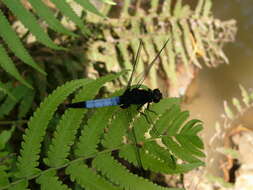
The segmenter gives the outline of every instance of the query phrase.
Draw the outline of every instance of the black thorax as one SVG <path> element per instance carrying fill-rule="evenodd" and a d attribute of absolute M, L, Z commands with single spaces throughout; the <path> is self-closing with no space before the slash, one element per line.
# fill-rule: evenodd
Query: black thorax
<path fill-rule="evenodd" d="M 162 98 L 162 94 L 159 89 L 153 89 L 155 90 L 148 89 L 148 90 L 136 88 L 132 88 L 134 89 L 127 89 L 124 93 L 124 94 L 120 96 L 120 102 L 121 108 L 126 108 L 130 106 L 132 104 L 139 105 L 143 105 L 147 103 L 153 103 L 151 102 L 158 103 Z"/>

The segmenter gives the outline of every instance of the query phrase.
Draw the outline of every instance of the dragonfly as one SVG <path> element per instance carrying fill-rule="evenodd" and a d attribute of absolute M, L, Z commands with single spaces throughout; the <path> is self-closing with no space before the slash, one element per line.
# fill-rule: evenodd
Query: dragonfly
<path fill-rule="evenodd" d="M 149 105 L 152 103 L 158 103 L 163 97 L 162 93 L 158 88 L 153 90 L 141 88 L 142 84 L 147 76 L 150 70 L 157 60 L 166 46 L 169 41 L 168 38 L 162 47 L 151 62 L 141 74 L 141 78 L 136 85 L 131 86 L 133 78 L 140 55 L 141 49 L 144 45 L 141 39 L 134 62 L 132 71 L 125 90 L 121 96 L 117 96 L 109 98 L 97 99 L 84 101 L 73 103 L 67 104 L 66 107 L 71 108 L 87 108 L 87 109 L 104 107 L 109 106 L 119 106 L 123 109 L 126 109 L 132 105 L 137 105 L 137 111 L 144 115 L 148 123 L 150 123 L 148 119 L 144 113 L 140 112 L 140 109 L 146 104 L 149 111 L 154 112 L 151 110 L 149 110 Z M 143 169 L 138 148 L 136 150 L 138 160 L 137 160 L 139 167 Z M 133 129 L 133 135 L 136 147 L 138 147 L 136 136 Z"/>
<path fill-rule="evenodd" d="M 159 57 L 163 50 L 166 46 L 169 40 L 170 39 L 168 39 L 160 50 L 155 57 L 148 66 L 147 68 L 142 75 L 143 75 L 142 79 L 132 88 L 132 85 L 131 85 L 135 71 L 137 63 L 138 63 L 139 57 L 143 44 L 142 40 L 140 40 L 140 44 L 138 48 L 132 71 L 130 77 L 129 81 L 128 81 L 126 89 L 122 95 L 109 98 L 97 99 L 84 101 L 73 103 L 67 104 L 66 107 L 71 108 L 97 108 L 109 106 L 119 106 L 123 109 L 125 109 L 132 105 L 136 105 L 138 106 L 138 110 L 146 104 L 148 104 L 148 106 L 152 103 L 157 103 L 164 97 L 159 89 L 150 90 L 152 89 L 146 89 L 140 88 L 142 84 L 147 76 L 150 70 L 156 61 Z"/>

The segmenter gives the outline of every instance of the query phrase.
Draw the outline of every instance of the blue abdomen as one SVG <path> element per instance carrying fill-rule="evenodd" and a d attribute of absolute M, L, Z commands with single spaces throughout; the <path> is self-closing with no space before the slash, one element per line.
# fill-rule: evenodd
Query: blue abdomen
<path fill-rule="evenodd" d="M 90 100 L 85 102 L 85 108 L 96 108 L 108 106 L 112 106 L 119 105 L 120 103 L 120 97 L 118 96 L 116 97 L 110 98 L 100 99 Z"/>

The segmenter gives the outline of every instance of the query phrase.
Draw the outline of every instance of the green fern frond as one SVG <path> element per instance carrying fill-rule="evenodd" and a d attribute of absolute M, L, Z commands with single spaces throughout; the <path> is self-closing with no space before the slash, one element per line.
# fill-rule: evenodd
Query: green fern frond
<path fill-rule="evenodd" d="M 106 16 L 104 15 L 98 11 L 92 3 L 88 0 L 84 1 L 80 0 L 75 0 L 76 2 L 82 6 L 82 7 L 90 12 L 95 14 L 104 18 Z"/>
<path fill-rule="evenodd" d="M 169 166 L 170 168 L 175 170 L 176 168 L 176 161 L 175 159 L 169 151 L 168 149 L 165 149 L 157 144 L 156 142 L 152 141 L 148 142 L 146 142 L 143 146 L 143 150 L 147 151 L 149 155 L 153 157 L 154 159 L 158 159 L 164 163 L 166 163 L 167 167 Z"/>
<path fill-rule="evenodd" d="M 49 37 L 40 26 L 37 22 L 34 16 L 22 5 L 20 1 L 16 0 L 12 3 L 7 0 L 2 0 L 6 5 L 29 30 L 32 34 L 36 36 L 36 39 L 45 45 L 53 49 L 60 50 L 64 50 L 65 48 L 56 45 Z M 55 17 L 53 13 L 50 10 L 43 2 L 39 1 L 29 1 L 33 8 L 36 14 L 47 22 L 50 27 L 56 31 L 64 34 L 73 36 L 77 37 L 77 35 L 65 28 L 63 26 Z M 62 13 L 68 17 L 86 33 L 88 32 L 81 20 L 70 7 L 66 1 L 60 2 L 53 1 L 56 7 L 60 9 Z M 86 2 L 76 0 L 76 2 L 80 4 L 83 8 L 83 9 L 104 17 L 89 1 L 84 1 Z"/>
<path fill-rule="evenodd" d="M 62 86 L 56 89 L 51 95 L 47 97 L 34 114 L 34 116 L 30 119 L 28 123 L 28 127 L 23 137 L 24 141 L 22 143 L 21 155 L 18 158 L 18 165 L 17 163 L 18 170 L 17 177 L 26 177 L 37 173 L 40 169 L 37 169 L 40 149 L 41 143 L 43 139 L 45 132 L 47 126 L 58 106 L 67 96 L 78 88 L 87 84 L 91 82 L 91 81 L 87 79 L 77 80 L 69 82 Z"/>
<path fill-rule="evenodd" d="M 137 142 L 144 143 L 140 151 L 140 155 L 143 166 L 146 169 L 157 172 L 161 171 L 165 173 L 177 173 L 181 172 L 185 169 L 196 166 L 197 167 L 204 164 L 196 157 L 203 157 L 205 156 L 201 150 L 203 147 L 203 143 L 196 134 L 203 128 L 199 120 L 191 120 L 184 125 L 183 124 L 189 116 L 188 112 L 181 112 L 177 103 L 175 100 L 173 105 L 173 99 L 163 99 L 160 104 L 153 104 L 150 109 L 156 112 L 157 114 L 151 114 L 146 110 L 145 114 L 149 114 L 150 120 L 155 122 L 151 128 L 145 123 L 147 122 L 144 117 L 140 117 L 134 120 L 132 130 L 135 130 Z M 119 156 L 138 167 L 138 165 L 135 148 L 134 146 L 130 146 L 124 148 L 119 151 Z M 175 160 L 178 158 L 190 163 L 188 164 L 177 164 Z M 148 140 L 155 140 L 156 138 L 161 139 L 163 141 L 159 143 L 149 142 L 145 142 Z M 147 131 L 151 137 L 143 137 Z M 133 143 L 133 137 L 129 136 L 128 137 Z M 115 137 L 111 136 L 111 141 Z M 159 145 L 163 143 L 163 146 Z M 160 114 L 160 116 L 156 115 Z"/>
<path fill-rule="evenodd" d="M 166 114 L 162 114 L 159 118 L 159 119 L 156 123 L 156 127 L 151 130 L 150 132 L 151 136 L 157 136 L 157 132 L 158 134 L 162 134 L 164 133 L 168 130 L 169 126 L 171 126 L 173 121 L 177 116 L 180 112 L 180 111 L 179 107 L 175 104 L 168 108 Z"/>
<path fill-rule="evenodd" d="M 113 116 L 115 117 L 110 125 L 109 132 L 104 135 L 104 139 L 102 142 L 103 146 L 107 148 L 110 148 L 115 147 L 121 144 L 122 144 L 122 138 L 125 133 L 126 133 L 128 124 L 129 124 L 129 119 L 127 114 L 123 111 L 119 111 Z"/>
<path fill-rule="evenodd" d="M 24 95 L 21 101 L 19 106 L 18 117 L 18 118 L 22 119 L 21 118 L 25 117 L 28 112 L 32 106 L 32 105 L 34 101 L 35 96 L 35 92 L 32 90 L 27 90 Z"/>
<path fill-rule="evenodd" d="M 155 138 L 159 138 L 160 135 L 165 133 L 165 132 L 171 125 L 171 123 L 178 113 L 180 113 L 180 109 L 179 109 L 178 105 L 181 101 L 177 98 L 171 98 L 167 99 L 162 99 L 159 104 L 151 104 L 150 109 L 155 111 L 156 114 L 152 113 L 152 114 L 147 110 L 145 110 L 144 114 L 146 114 L 149 116 L 149 120 L 154 121 L 156 121 L 154 126 L 150 131 L 150 135 Z M 146 125 L 146 119 L 142 117 L 140 117 L 137 121 L 136 119 L 134 126 L 137 126 L 133 129 L 135 130 L 137 135 L 136 134 L 137 139 L 144 140 L 143 135 L 148 129 L 149 131 L 149 126 Z M 165 117 L 167 121 L 164 121 L 164 116 L 162 115 L 168 115 Z M 141 137 L 137 134 L 141 134 L 142 136 Z M 170 110 L 177 110 L 175 111 L 171 111 L 170 113 Z"/>
<path fill-rule="evenodd" d="M 32 86 L 27 82 L 25 80 L 20 74 L 16 67 L 8 55 L 6 51 L 2 45 L 0 43 L 0 67 L 1 67 L 8 73 L 14 77 L 23 84 L 27 86 L 28 88 L 32 88 Z"/>
<path fill-rule="evenodd" d="M 165 158 L 164 149 L 161 150 L 160 146 L 158 151 L 154 150 L 155 149 L 148 151 L 145 146 L 145 149 L 143 148 L 140 149 L 140 158 L 144 168 L 153 172 L 168 174 L 180 174 L 188 172 L 200 166 L 204 166 L 203 162 L 195 162 L 183 164 L 178 164 L 176 163 L 176 159 L 172 154 L 166 153 L 168 157 Z M 140 167 L 137 161 L 139 158 L 137 158 L 136 150 L 136 146 L 130 145 L 129 145 L 120 149 L 119 157 L 124 158 L 124 159 L 133 164 L 136 166 Z"/>
<path fill-rule="evenodd" d="M 141 150 L 146 152 L 148 150 L 148 151 L 149 152 L 144 155 L 142 155 L 143 161 L 143 165 L 147 167 L 147 169 L 150 169 L 151 171 L 159 173 L 159 172 L 169 174 L 180 174 L 188 172 L 200 166 L 204 166 L 204 162 L 196 162 L 179 164 L 175 163 L 177 162 L 176 157 L 171 154 L 176 154 L 174 153 L 169 153 L 169 150 L 167 150 L 154 143 L 155 146 L 152 147 L 155 149 L 147 149 L 146 145 L 145 147 Z"/>
<path fill-rule="evenodd" d="M 81 164 L 77 163 L 78 164 L 71 164 L 68 168 L 67 166 L 66 173 L 71 176 L 71 180 L 76 182 L 84 188 L 90 190 L 121 190 L 123 189 L 118 186 L 116 186 L 107 180 L 104 179 L 100 176 L 95 173 L 92 169 L 88 168 L 85 164 Z"/>
<path fill-rule="evenodd" d="M 4 149 L 7 143 L 11 137 L 12 134 L 15 128 L 13 127 L 9 130 L 5 130 L 1 131 L 0 136 L 0 151 Z"/>
<path fill-rule="evenodd" d="M 164 112 L 159 119 L 154 125 L 153 130 L 150 134 L 154 137 L 161 137 L 164 144 L 168 146 L 168 149 L 181 159 L 183 160 L 188 159 L 185 161 L 192 162 L 199 162 L 199 160 L 195 158 L 194 153 L 198 157 L 203 157 L 204 155 L 199 149 L 203 149 L 203 143 L 200 142 L 196 133 L 203 128 L 199 128 L 200 124 L 199 120 L 188 121 L 184 126 L 183 124 L 189 116 L 189 112 L 181 112 L 178 105 L 175 104 L 169 108 L 168 112 Z M 186 150 L 189 159 L 184 156 L 184 151 Z M 191 143 L 191 139 L 195 139 L 193 143 Z M 167 127 L 165 127 L 161 124 L 166 124 Z M 174 138 L 178 140 L 176 142 Z"/>
<path fill-rule="evenodd" d="M 6 167 L 2 165 L 0 167 L 0 188 L 4 186 L 9 185 L 9 180 L 8 179 L 9 175 L 8 174 L 5 170 L 6 170 Z"/>
<path fill-rule="evenodd" d="M 187 111 L 183 111 L 185 112 L 180 112 L 172 122 L 170 126 L 168 128 L 168 134 L 173 135 L 177 134 L 178 131 L 182 125 L 186 120 L 186 118 L 187 120 L 189 116 L 189 112 Z"/>
<path fill-rule="evenodd" d="M 153 189 L 169 189 L 157 185 L 152 182 L 135 175 L 121 165 L 120 161 L 112 157 L 114 151 L 119 150 L 119 157 L 138 167 L 138 158 L 136 152 L 136 143 L 133 141 L 132 130 L 135 130 L 138 143 L 142 142 L 142 146 L 140 149 L 140 158 L 144 169 L 159 173 L 177 174 L 189 171 L 204 164 L 197 158 L 204 156 L 201 153 L 202 145 L 198 139 L 193 142 L 185 142 L 193 139 L 201 129 L 199 120 L 189 121 L 184 126 L 182 121 L 185 121 L 185 112 L 180 111 L 178 107 L 179 99 L 163 99 L 160 103 L 151 105 L 150 108 L 158 114 L 150 113 L 150 118 L 155 122 L 149 125 L 142 115 L 137 114 L 136 107 L 132 106 L 129 110 L 121 110 L 117 107 L 102 108 L 96 113 L 91 116 L 83 130 L 76 145 L 75 155 L 69 156 L 71 151 L 70 146 L 74 144 L 76 137 L 76 130 L 78 129 L 83 116 L 86 111 L 83 109 L 78 110 L 76 109 L 66 111 L 58 124 L 48 152 L 48 157 L 44 160 L 50 169 L 42 171 L 38 167 L 38 162 L 41 143 L 44 136 L 47 126 L 59 104 L 72 92 L 78 88 L 84 86 L 75 97 L 74 101 L 78 101 L 92 98 L 103 84 L 120 76 L 122 73 L 115 75 L 110 75 L 101 78 L 95 81 L 85 80 L 78 80 L 70 82 L 58 88 L 42 103 L 28 123 L 28 128 L 25 133 L 20 156 L 17 163 L 18 172 L 16 176 L 20 177 L 26 177 L 3 187 L 9 187 L 13 185 L 27 187 L 28 180 L 34 179 L 44 188 L 49 183 L 51 188 L 67 188 L 57 176 L 56 170 L 67 167 L 65 172 L 70 176 L 71 180 L 85 188 L 90 189 L 138 189 L 142 188 Z M 166 109 L 176 109 L 177 117 L 181 112 L 184 117 L 179 117 L 180 122 L 175 118 L 165 117 L 164 114 L 172 114 Z M 161 125 L 169 125 L 167 126 L 177 125 L 180 129 L 174 130 L 174 134 L 168 134 L 169 128 Z M 89 168 L 84 162 L 79 162 L 86 159 L 91 159 L 93 168 Z M 158 130 L 152 133 L 149 137 L 144 137 L 144 134 L 155 128 Z M 177 159 L 181 159 L 184 163 L 178 164 Z M 157 141 L 160 137 L 162 146 Z M 128 181 L 134 182 L 129 185 Z M 107 126 L 109 130 L 104 130 Z M 160 117 L 163 121 L 159 122 Z"/>
<path fill-rule="evenodd" d="M 162 138 L 162 142 L 168 147 L 170 147 L 170 149 L 173 153 L 174 154 L 179 158 L 190 163 L 198 162 L 202 162 L 201 161 L 192 155 L 191 154 L 186 148 L 180 145 L 175 141 L 174 140 L 173 138 L 167 136 Z"/>
<path fill-rule="evenodd" d="M 36 179 L 36 182 L 41 185 L 40 189 L 43 190 L 70 190 L 66 185 L 62 184 L 62 183 L 56 176 L 55 177 L 56 173 L 55 171 L 50 171 L 43 173 L 40 177 Z"/>
<path fill-rule="evenodd" d="M 93 162 L 93 166 L 97 169 L 105 176 L 111 180 L 113 182 L 123 188 L 128 190 L 139 189 L 160 190 L 167 190 L 165 189 L 174 190 L 182 190 L 179 188 L 167 188 L 159 186 L 150 182 L 143 178 L 137 176 L 133 174 L 129 173 L 129 171 L 121 165 L 109 155 L 107 154 L 103 154 L 105 155 L 100 155 L 95 158 Z"/>
<path fill-rule="evenodd" d="M 178 142 L 178 144 L 179 142 L 181 146 L 186 148 L 189 152 L 191 154 L 194 156 L 201 157 L 205 157 L 205 155 L 202 151 L 197 148 L 199 147 L 195 147 L 195 144 L 191 143 L 191 139 L 190 141 L 191 136 L 190 135 L 186 137 L 184 136 L 186 135 L 181 134 L 183 135 L 178 134 L 180 135 L 176 135 L 175 137 Z"/>
<path fill-rule="evenodd" d="M 59 50 L 63 50 L 65 48 L 57 46 L 44 31 L 42 27 L 40 26 L 36 20 L 35 16 L 31 13 L 22 5 L 20 1 L 16 0 L 14 0 L 14 3 L 7 0 L 2 1 L 6 4 L 6 5 L 13 13 L 13 14 L 17 16 L 17 17 L 31 33 L 35 36 L 38 41 L 47 46 L 53 49 Z"/>
<path fill-rule="evenodd" d="M 202 140 L 196 135 L 203 129 L 201 121 L 196 120 L 187 122 L 189 113 L 181 111 L 178 104 L 179 99 L 164 99 L 159 104 L 154 104 L 149 108 L 158 114 L 149 113 L 148 109 L 144 111 L 148 119 L 138 113 L 135 106 L 123 111 L 118 106 L 91 110 L 88 114 L 86 109 L 67 109 L 61 116 L 62 110 L 60 106 L 59 113 L 55 111 L 59 106 L 69 94 L 81 87 L 73 101 L 81 101 L 91 99 L 96 95 L 100 87 L 105 83 L 119 77 L 122 73 L 115 75 L 109 75 L 94 81 L 88 80 L 78 80 L 70 82 L 58 88 L 49 96 L 45 100 L 33 114 L 28 123 L 28 127 L 25 132 L 15 170 L 15 178 L 12 168 L 5 170 L 0 170 L 0 189 L 26 189 L 40 183 L 42 189 L 68 189 L 61 175 L 64 169 L 76 186 L 89 189 L 177 189 L 160 187 L 147 179 L 132 174 L 132 166 L 139 171 L 139 154 L 144 169 L 159 173 L 176 174 L 183 173 L 202 165 L 203 150 L 204 146 Z M 96 50 L 101 48 L 101 43 L 92 50 L 97 57 L 106 55 L 107 59 L 106 68 L 110 69 L 115 66 L 115 62 L 122 58 L 122 68 L 131 68 L 131 62 L 138 49 L 139 39 L 143 37 L 144 49 L 141 56 L 140 63 L 137 67 L 137 72 L 145 70 L 147 63 L 153 58 L 170 33 L 172 43 L 168 44 L 164 53 L 171 56 L 160 56 L 161 66 L 172 80 L 176 80 L 176 64 L 183 62 L 188 66 L 192 63 L 200 67 L 197 57 L 199 46 L 195 42 L 199 43 L 196 36 L 192 37 L 186 34 L 191 33 L 196 20 L 187 19 L 193 15 L 189 7 L 182 4 L 182 0 L 177 2 L 173 11 L 169 1 L 163 2 L 162 13 L 158 14 L 159 1 L 151 1 L 152 16 L 146 16 L 142 9 L 138 8 L 137 14 L 129 19 L 130 15 L 128 11 L 131 1 L 126 1 L 123 11 L 125 15 L 121 18 L 124 22 L 112 20 L 99 22 L 106 25 L 104 32 L 107 44 L 102 42 L 107 51 L 96 54 Z M 62 26 L 58 19 L 67 17 L 84 30 L 84 25 L 81 18 L 76 15 L 66 0 L 61 1 L 51 0 L 56 6 L 55 10 L 62 12 L 57 19 L 51 20 L 54 16 L 47 6 L 38 0 L 30 1 L 35 15 L 38 14 L 38 20 L 17 0 L 12 3 L 7 0 L 2 1 L 37 39 L 48 47 L 58 50 L 63 48 L 55 44 L 58 39 L 52 40 L 40 26 L 37 21 L 41 18 L 47 22 L 56 31 L 69 35 L 77 36 Z M 0 101 L 4 103 L 0 107 L 0 118 L 8 114 L 15 106 L 19 106 L 17 115 L 19 119 L 25 117 L 37 100 L 36 93 L 22 85 L 9 91 L 15 96 L 15 101 L 1 94 Z M 11 39 L 15 33 L 1 34 L 11 29 L 6 17 L 0 12 L 0 27 L 3 22 L 7 29 L 0 34 L 1 37 L 18 58 L 25 62 L 35 63 L 20 42 L 13 44 Z M 103 16 L 90 1 L 74 0 L 86 10 L 99 16 Z M 4 69 L 25 85 L 25 81 L 11 61 Z M 44 64 L 46 71 L 55 71 L 56 82 L 64 82 L 64 73 L 54 67 L 47 68 L 47 60 Z M 37 80 L 42 96 L 53 88 L 47 89 L 48 78 L 44 76 L 43 80 Z M 199 14 L 210 15 L 210 5 L 204 1 Z M 203 39 L 207 31 L 198 31 L 204 52 L 207 43 Z M 152 78 L 151 82 L 154 86 L 159 77 L 153 68 L 150 72 Z M 71 72 L 72 63 L 65 59 L 63 65 L 65 69 Z M 1 49 L 4 56 L 10 60 L 3 45 Z M 215 53 L 219 52 L 220 44 L 212 49 Z M 168 25 L 157 32 L 159 22 L 163 26 Z M 178 44 L 183 46 L 180 50 L 175 44 L 175 40 L 179 40 Z M 206 52 L 206 59 L 211 59 L 211 53 Z M 113 4 L 112 0 L 101 0 L 109 4 Z M 3 87 L 2 91 L 8 93 L 9 88 Z M 158 18 L 158 26 L 152 22 Z M 128 41 L 133 32 L 136 36 Z M 219 56 L 226 60 L 221 51 Z M 10 172 L 9 176 L 5 176 L 6 171 Z M 70 187 L 72 182 L 66 181 Z M 130 26 L 129 29 L 125 30 L 125 26 Z M 122 163 L 130 167 L 125 168 Z M 34 78 L 40 79 L 41 75 Z M 19 40 L 16 36 L 13 40 Z M 60 42 L 66 38 L 60 38 Z M 135 143 L 134 133 L 137 139 Z M 196 52 L 190 54 L 191 50 Z M 83 61 L 83 56 L 79 59 Z M 43 52 L 40 56 L 44 56 Z"/>
<path fill-rule="evenodd" d="M 8 115 L 14 110 L 16 105 L 18 105 L 18 110 L 17 119 L 21 119 L 27 115 L 31 108 L 32 107 L 35 96 L 35 92 L 31 89 L 26 87 L 27 86 L 21 85 L 20 85 L 16 87 L 14 89 L 12 84 L 7 90 L 11 89 L 10 90 L 9 92 L 11 93 L 9 96 L 4 99 L 0 97 L 0 101 L 2 101 L 2 103 L 0 106 L 0 118 L 4 118 L 3 117 Z"/>
<path fill-rule="evenodd" d="M 53 139 L 52 144 L 49 149 L 48 156 L 48 158 L 44 160 L 46 164 L 52 167 L 58 166 L 63 164 L 68 161 L 66 158 L 69 153 L 70 146 L 74 143 L 75 136 L 76 132 L 79 127 L 81 122 L 84 115 L 87 111 L 87 109 L 83 109 L 75 110 L 77 109 L 73 109 L 71 110 L 67 110 L 63 116 L 62 117 L 56 129 L 55 137 Z M 122 72 L 114 75 L 108 75 L 104 77 L 102 77 L 95 81 L 91 82 L 84 87 L 76 96 L 74 100 L 74 102 L 82 101 L 92 99 L 96 95 L 98 91 L 104 84 L 104 83 L 108 82 L 117 78 L 125 72 Z"/>
<path fill-rule="evenodd" d="M 27 91 L 29 91 L 32 89 L 29 89 L 26 87 L 22 85 L 21 85 L 17 86 L 18 87 L 12 89 L 11 92 L 14 95 L 15 99 L 12 98 L 8 96 L 0 106 L 0 118 L 3 118 L 4 116 L 9 114 L 10 112 L 15 106 L 19 101 L 25 98 L 24 96 L 26 95 Z"/>
<path fill-rule="evenodd" d="M 105 108 L 101 108 L 97 111 L 94 114 L 88 121 L 87 125 L 85 125 L 81 135 L 79 139 L 79 143 L 77 144 L 77 148 L 75 152 L 76 156 L 79 157 L 86 156 L 97 152 L 98 142 L 99 144 L 101 136 L 103 133 L 105 128 L 106 128 L 108 121 L 112 116 L 115 112 L 115 108 L 111 107 L 107 107 Z"/>
<path fill-rule="evenodd" d="M 173 145 L 175 143 L 176 148 L 168 149 L 164 149 L 156 144 L 152 146 L 154 148 L 150 148 L 144 138 L 144 133 L 148 131 L 149 129 L 146 124 L 147 121 L 142 117 L 137 118 L 133 123 L 133 127 L 136 133 L 137 141 L 140 142 L 144 140 L 144 145 L 140 150 L 140 154 L 141 158 L 144 168 L 157 172 L 172 173 L 176 173 L 185 172 L 204 164 L 194 156 L 201 157 L 205 155 L 197 148 L 203 148 L 203 144 L 199 144 L 198 138 L 194 143 L 190 143 L 191 147 L 189 152 L 185 153 L 185 150 L 189 148 L 185 144 L 186 141 L 196 136 L 196 133 L 192 132 L 195 128 L 193 127 L 190 129 L 184 130 L 184 134 L 181 134 L 178 132 L 181 127 L 183 123 L 188 117 L 188 112 L 181 112 L 175 105 L 177 99 L 169 99 L 167 100 L 163 100 L 159 106 L 155 104 L 151 106 L 151 110 L 153 110 L 158 113 L 162 113 L 167 114 L 168 112 L 165 112 L 168 107 L 172 109 L 178 110 L 176 116 L 180 117 L 175 119 L 172 118 L 172 123 L 167 121 L 159 122 L 159 120 L 156 122 L 161 126 L 163 125 L 160 123 L 166 123 L 173 127 L 175 124 L 178 128 L 173 134 L 169 134 L 169 127 L 167 127 L 168 136 L 173 136 L 180 139 L 179 145 L 171 139 Z M 123 136 L 127 131 L 131 121 L 128 117 L 130 117 L 123 111 L 119 111 L 114 117 L 112 121 L 109 125 L 109 128 L 102 141 L 102 145 L 106 148 L 110 148 L 119 146 L 123 141 Z M 123 158 L 133 164 L 138 166 L 138 160 L 135 149 L 136 149 L 135 145 L 130 145 L 119 150 L 119 156 Z M 190 162 L 189 164 L 184 164 L 176 165 L 175 161 L 169 151 L 172 151 L 174 155 L 183 160 Z M 195 125 L 199 123 L 199 120 L 193 121 L 195 122 L 187 123 L 185 127 Z M 97 152 L 95 149 L 97 145 L 94 145 L 93 153 L 92 151 L 83 155 L 87 155 Z M 133 137 L 128 133 L 128 137 L 133 144 Z M 157 130 L 162 131 L 158 136 L 162 135 L 165 132 L 158 127 Z M 171 117 L 163 117 L 163 114 L 161 118 L 171 119 Z M 87 140 L 86 147 L 90 147 Z M 149 116 L 153 119 L 158 116 Z M 170 145 L 166 144 L 168 138 L 164 144 L 170 147 Z M 169 112 L 169 115 L 177 112 Z M 85 145 L 81 147 L 85 149 Z M 185 158 L 189 155 L 189 159 Z M 167 165 L 163 166 L 165 162 Z M 95 143 L 98 143 L 97 139 Z M 152 132 L 157 135 L 157 131 L 156 133 Z M 84 152 L 85 153 L 85 150 L 81 150 Z M 162 137 L 166 138 L 167 136 Z M 166 129 L 165 127 L 162 128 Z"/>
<path fill-rule="evenodd" d="M 51 28 L 57 32 L 75 37 L 79 36 L 70 30 L 64 27 L 59 18 L 63 17 L 56 18 L 54 12 L 60 10 L 62 14 L 70 19 L 75 25 L 79 26 L 81 30 L 85 35 L 90 33 L 83 23 L 82 19 L 74 12 L 70 6 L 71 3 L 67 2 L 66 0 L 62 1 L 54 1 L 52 2 L 56 7 L 53 13 L 47 5 L 47 4 L 38 0 L 29 2 L 33 9 L 34 15 L 26 8 L 24 4 L 18 0 L 8 1 L 10 0 L 3 0 L 3 2 L 16 17 L 15 18 L 16 20 L 21 22 L 28 30 L 27 35 L 30 32 L 35 36 L 37 41 L 38 41 L 46 46 L 55 50 L 66 50 L 66 48 L 62 47 L 54 42 L 45 31 L 45 29 L 40 26 L 39 19 L 35 18 L 34 14 L 45 21 L 49 25 L 47 26 Z M 46 73 L 39 67 L 25 48 L 21 42 L 17 35 L 11 27 L 8 21 L 0 9 L 0 27 L 4 29 L 0 31 L 0 35 L 3 40 L 8 46 L 11 51 L 21 60 L 26 64 L 32 67 L 46 76 Z M 3 48 L 1 48 L 0 57 L 5 60 L 0 60 L 4 70 L 10 74 L 22 83 L 30 87 L 31 87 L 20 75 L 12 62 Z M 105 17 L 88 1 L 75 1 L 81 5 L 84 11 L 86 10 L 96 14 Z M 110 0 L 106 3 L 112 3 Z"/>
<path fill-rule="evenodd" d="M 27 185 L 28 187 L 28 180 L 22 180 L 24 181 L 20 181 L 19 183 L 12 185 L 7 189 L 9 190 L 28 190 Z"/>
<path fill-rule="evenodd" d="M 0 26 L 5 29 L 4 30 L 0 30 L 0 35 L 4 40 L 7 44 L 9 48 L 13 51 L 15 55 L 19 58 L 25 63 L 29 65 L 38 71 L 43 74 L 46 74 L 34 61 L 22 44 L 15 32 L 12 29 L 8 21 L 0 9 Z"/>
<path fill-rule="evenodd" d="M 14 100 L 16 100 L 15 96 L 11 93 L 10 88 L 7 87 L 6 83 L 4 83 L 0 82 L 0 92 L 4 92 L 2 93 L 0 93 L 0 101 L 3 99 L 6 94 L 11 98 Z"/>
<path fill-rule="evenodd" d="M 91 33 L 87 27 L 83 24 L 83 22 L 77 15 L 70 6 L 67 2 L 66 0 L 59 1 L 57 0 L 51 0 L 52 3 L 56 5 L 55 6 L 62 12 L 62 14 L 66 16 L 72 21 L 82 30 L 83 34 L 89 34 Z"/>
<path fill-rule="evenodd" d="M 180 135 L 181 133 L 184 137 L 185 138 L 197 147 L 197 148 L 202 149 L 204 148 L 204 145 L 200 138 L 196 134 L 202 130 L 203 130 L 202 122 L 199 120 L 194 119 L 189 121 L 183 126 L 183 127 L 180 131 Z"/>
<path fill-rule="evenodd" d="M 192 129 L 192 128 L 196 126 L 196 124 L 201 123 L 203 122 L 197 119 L 193 119 L 189 121 L 183 126 L 183 127 L 180 131 L 180 133 L 190 133 Z"/>
<path fill-rule="evenodd" d="M 29 2 L 40 18 L 42 18 L 49 26 L 51 28 L 57 32 L 64 33 L 62 34 L 70 35 L 74 37 L 77 37 L 77 35 L 63 27 L 61 23 L 56 19 L 53 13 L 49 9 L 42 1 L 38 0 L 29 0 Z"/>
<path fill-rule="evenodd" d="M 121 149 L 120 148 L 119 156 L 130 163 L 136 166 L 137 167 L 143 167 L 139 166 L 138 159 L 141 159 L 141 164 L 142 164 L 145 170 L 151 170 L 149 171 L 160 173 L 158 172 L 169 174 L 173 174 L 178 173 L 178 168 L 176 164 L 168 150 L 162 148 L 154 142 L 150 141 L 152 142 L 145 142 L 143 146 L 139 150 L 139 155 L 137 154 L 136 150 L 137 146 L 133 145 L 126 146 Z M 150 143 L 154 143 L 155 146 L 152 147 L 155 149 L 149 149 L 151 148 Z M 140 158 L 136 157 L 140 156 Z"/>

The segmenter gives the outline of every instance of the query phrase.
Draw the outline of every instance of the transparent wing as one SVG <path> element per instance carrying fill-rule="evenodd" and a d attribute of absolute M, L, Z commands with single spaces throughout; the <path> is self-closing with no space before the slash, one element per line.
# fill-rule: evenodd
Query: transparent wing
<path fill-rule="evenodd" d="M 152 121 L 154 121 L 154 117 L 153 116 L 158 116 L 157 113 L 152 110 L 148 108 L 146 108 L 144 113 L 142 113 L 146 116 L 144 116 L 148 124 L 149 123 L 152 128 L 150 132 L 149 133 L 151 136 L 151 138 L 161 138 L 161 134 L 162 135 L 156 127 L 156 124 Z M 170 168 L 171 167 L 172 169 L 176 169 L 176 159 L 171 153 L 170 157 L 169 155 L 167 159 L 168 162 L 167 162 Z M 152 117 L 151 114 L 153 114 L 153 115 Z M 169 160 L 171 161 L 168 161 Z"/>
<path fill-rule="evenodd" d="M 138 145 L 136 134 L 134 127 L 133 127 L 131 131 L 130 131 L 132 138 L 134 142 L 133 141 L 135 148 L 135 152 L 137 160 L 137 163 L 140 170 L 143 171 L 143 166 L 140 153 L 140 149 Z M 130 108 L 129 107 L 126 111 L 129 119 L 132 123 L 133 114 L 132 116 L 131 110 L 128 110 L 132 108 Z"/>
<path fill-rule="evenodd" d="M 148 66 L 145 70 L 146 71 L 144 71 L 136 78 L 140 78 L 137 84 L 137 88 L 139 88 L 142 84 L 146 78 L 149 73 L 150 70 L 155 63 L 156 61 L 159 57 L 166 46 L 170 39 L 167 39 L 163 46 L 159 51 L 155 57 Z"/>
<path fill-rule="evenodd" d="M 127 85 L 126 90 L 131 88 L 131 85 L 133 78 L 134 73 L 136 69 L 136 67 L 138 63 L 141 51 L 143 45 L 143 41 L 141 39 L 139 45 L 137 52 L 134 62 L 132 72 Z"/>

